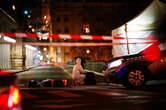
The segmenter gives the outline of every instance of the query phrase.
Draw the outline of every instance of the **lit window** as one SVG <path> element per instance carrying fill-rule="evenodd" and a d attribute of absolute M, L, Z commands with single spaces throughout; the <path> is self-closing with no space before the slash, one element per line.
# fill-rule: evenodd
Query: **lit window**
<path fill-rule="evenodd" d="M 89 24 L 84 24 L 83 27 L 83 32 L 88 34 L 89 32 L 90 34 L 90 28 Z"/>

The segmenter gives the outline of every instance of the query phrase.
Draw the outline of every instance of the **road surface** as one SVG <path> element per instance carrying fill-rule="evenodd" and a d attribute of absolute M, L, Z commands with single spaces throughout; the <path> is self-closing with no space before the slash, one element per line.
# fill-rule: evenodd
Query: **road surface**
<path fill-rule="evenodd" d="M 69 65 L 47 65 L 45 66 L 41 66 L 33 68 L 27 71 L 21 72 L 17 74 L 20 84 L 19 82 L 19 85 L 22 89 L 23 88 L 28 87 L 29 81 L 32 80 L 39 81 L 41 82 L 43 80 L 67 80 L 67 86 L 70 86 L 71 84 L 71 77 L 72 69 L 73 67 Z M 99 83 L 103 82 L 103 78 L 105 78 L 97 73 L 96 74 L 95 72 L 96 76 L 97 83 Z"/>
<path fill-rule="evenodd" d="M 70 66 L 52 66 L 48 65 L 50 66 L 44 66 L 31 69 L 28 71 L 22 72 L 18 74 L 18 77 L 20 81 L 20 85 L 22 93 L 22 106 L 23 110 L 162 110 L 160 109 L 165 110 L 166 108 L 166 88 L 165 84 L 163 85 L 147 86 L 143 89 L 139 90 L 136 90 L 128 89 L 121 85 L 116 84 L 104 85 L 98 84 L 89 86 L 87 85 L 75 87 L 66 86 L 68 87 L 51 87 L 31 88 L 27 88 L 28 82 L 29 81 L 33 79 L 35 80 L 56 79 L 67 79 L 71 80 L 71 75 L 72 67 Z"/>
<path fill-rule="evenodd" d="M 166 89 L 153 89 L 155 88 L 140 90 L 135 90 L 127 89 L 123 87 L 109 86 L 80 86 L 82 87 L 72 88 L 49 88 L 51 89 L 46 88 L 38 89 L 39 88 L 29 89 L 22 89 L 23 98 L 22 105 L 23 110 L 165 110 L 166 108 Z"/>

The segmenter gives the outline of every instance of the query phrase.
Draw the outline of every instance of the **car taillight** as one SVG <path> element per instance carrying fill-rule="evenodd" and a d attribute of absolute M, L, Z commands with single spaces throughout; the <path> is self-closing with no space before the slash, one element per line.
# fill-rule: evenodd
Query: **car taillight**
<path fill-rule="evenodd" d="M 62 80 L 64 87 L 68 86 L 67 85 L 67 80 Z"/>
<path fill-rule="evenodd" d="M 8 95 L 7 93 L 2 93 L 4 94 L 0 94 L 0 110 L 6 110 L 7 108 Z"/>
<path fill-rule="evenodd" d="M 13 86 L 10 88 L 8 103 L 8 107 L 11 108 L 15 107 L 19 105 L 21 101 L 21 95 L 20 91 L 17 87 Z"/>

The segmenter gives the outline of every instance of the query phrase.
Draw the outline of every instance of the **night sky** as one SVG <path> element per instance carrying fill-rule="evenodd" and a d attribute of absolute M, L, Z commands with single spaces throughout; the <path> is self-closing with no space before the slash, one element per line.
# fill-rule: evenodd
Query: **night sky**
<path fill-rule="evenodd" d="M 29 9 L 30 11 L 31 8 L 35 8 L 38 4 L 39 6 L 39 2 L 36 0 L 0 0 L 0 7 L 8 13 L 8 14 L 17 19 L 17 16 L 21 17 L 22 16 L 19 16 L 23 14 L 25 9 Z M 17 10 L 13 10 L 12 8 L 12 5 L 15 5 L 16 9 Z"/>
<path fill-rule="evenodd" d="M 21 25 L 20 27 L 25 27 L 26 23 L 25 21 L 28 21 L 26 20 L 28 15 L 32 15 L 32 9 L 36 8 L 40 8 L 41 2 L 45 1 L 47 0 L 0 0 L 0 8 L 1 8 L 6 11 L 9 15 L 15 19 L 17 23 Z M 52 0 L 52 2 L 57 2 L 62 1 L 75 3 L 73 2 L 85 2 L 83 3 L 90 2 L 121 2 L 126 3 L 131 2 L 135 3 L 134 2 L 142 3 L 146 1 L 146 2 L 151 1 L 153 0 Z M 12 8 L 12 7 L 14 4 L 16 8 L 14 11 Z M 28 13 L 26 16 L 24 12 L 26 9 L 28 12 Z M 53 4 L 55 3 L 51 3 L 49 4 Z M 161 0 L 164 1 L 166 0 Z"/>
<path fill-rule="evenodd" d="M 19 17 L 21 12 L 23 15 L 23 11 L 26 9 L 32 10 L 31 9 L 31 8 L 35 8 L 40 5 L 40 2 L 45 0 L 0 0 L 0 8 L 4 9 L 7 12 L 12 16 L 18 16 L 19 14 Z M 86 2 L 142 2 L 153 1 L 151 0 L 54 0 L 51 2 L 59 1 L 74 2 L 81 2 L 79 1 Z M 16 9 L 17 10 L 13 11 L 12 6 L 13 5 L 15 5 Z M 160 1 L 164 1 L 166 0 L 162 0 Z"/>

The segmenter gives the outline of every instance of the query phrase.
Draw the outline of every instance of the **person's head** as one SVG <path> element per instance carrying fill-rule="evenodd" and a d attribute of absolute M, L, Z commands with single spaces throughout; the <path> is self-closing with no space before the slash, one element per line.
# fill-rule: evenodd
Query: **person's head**
<path fill-rule="evenodd" d="M 81 58 L 77 57 L 76 60 L 76 64 L 81 64 Z"/>

